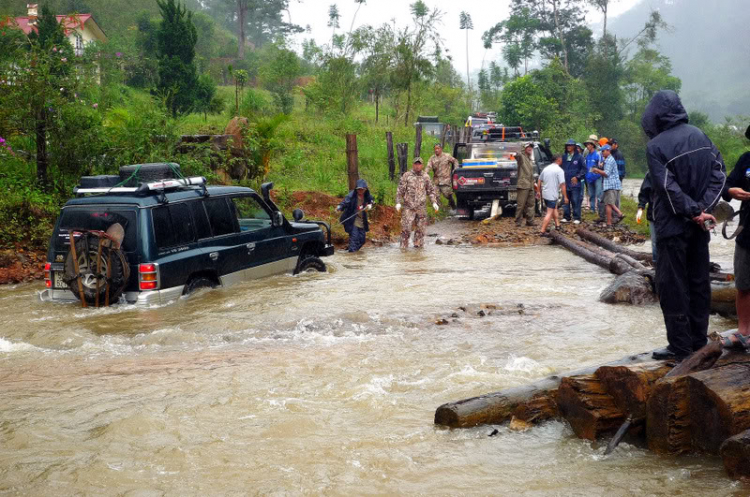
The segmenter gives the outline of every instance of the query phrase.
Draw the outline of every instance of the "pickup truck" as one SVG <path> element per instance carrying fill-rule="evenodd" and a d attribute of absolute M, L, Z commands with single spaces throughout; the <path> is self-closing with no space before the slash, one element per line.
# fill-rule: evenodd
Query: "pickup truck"
<path fill-rule="evenodd" d="M 495 215 L 516 208 L 517 163 L 516 155 L 523 152 L 524 143 L 531 141 L 534 145 L 535 179 L 542 169 L 551 162 L 552 153 L 550 152 L 548 139 L 543 143 L 533 140 L 537 135 L 526 134 L 520 127 L 495 127 L 485 131 L 480 141 L 455 144 L 453 154 L 459 162 L 460 166 L 454 170 L 452 181 L 457 200 L 457 215 L 473 219 L 484 214 Z M 537 202 L 537 212 L 542 213 L 541 205 Z"/>

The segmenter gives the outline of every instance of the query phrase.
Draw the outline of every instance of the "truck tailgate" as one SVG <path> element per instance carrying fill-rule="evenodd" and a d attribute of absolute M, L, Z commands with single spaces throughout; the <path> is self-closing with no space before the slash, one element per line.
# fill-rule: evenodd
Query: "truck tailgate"
<path fill-rule="evenodd" d="M 497 167 L 479 168 L 475 167 L 459 168 L 454 171 L 453 181 L 454 189 L 458 192 L 485 192 L 511 189 L 515 189 L 517 182 L 517 171 L 516 167 L 505 167 L 499 166 Z"/>

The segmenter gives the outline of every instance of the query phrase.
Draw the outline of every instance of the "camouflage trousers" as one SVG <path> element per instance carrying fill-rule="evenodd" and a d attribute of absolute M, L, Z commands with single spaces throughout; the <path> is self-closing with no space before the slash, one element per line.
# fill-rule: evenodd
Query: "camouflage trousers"
<path fill-rule="evenodd" d="M 440 192 L 445 199 L 452 199 L 453 197 L 453 188 L 449 185 L 439 185 L 435 185 L 436 190 Z"/>
<path fill-rule="evenodd" d="M 402 228 L 400 242 L 401 248 L 408 248 L 410 235 L 413 227 L 414 229 L 414 237 L 413 244 L 415 248 L 421 248 L 424 243 L 424 234 L 427 221 L 426 211 L 424 208 L 419 210 L 405 208 L 401 215 L 401 226 Z"/>

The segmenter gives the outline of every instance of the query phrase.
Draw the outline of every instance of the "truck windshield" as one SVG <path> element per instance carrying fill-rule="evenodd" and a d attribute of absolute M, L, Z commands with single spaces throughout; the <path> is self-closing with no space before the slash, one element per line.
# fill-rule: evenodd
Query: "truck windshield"
<path fill-rule="evenodd" d="M 96 206 L 83 206 L 79 207 L 67 207 L 62 210 L 59 228 L 54 241 L 55 249 L 59 251 L 67 250 L 69 243 L 69 229 L 99 230 L 105 231 L 113 224 L 117 223 L 121 224 L 125 232 L 123 243 L 123 250 L 127 252 L 135 250 L 136 244 L 136 214 L 135 210 L 118 207 Z"/>
<path fill-rule="evenodd" d="M 470 149 L 469 158 L 476 159 L 488 159 L 511 160 L 515 160 L 516 155 L 521 152 L 523 144 L 519 142 L 488 142 L 486 143 L 475 143 L 469 144 Z"/>

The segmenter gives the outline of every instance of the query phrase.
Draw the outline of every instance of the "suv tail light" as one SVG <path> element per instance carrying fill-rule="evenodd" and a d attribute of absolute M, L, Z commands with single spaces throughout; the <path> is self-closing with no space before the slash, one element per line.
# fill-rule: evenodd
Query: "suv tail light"
<path fill-rule="evenodd" d="M 44 276 L 45 284 L 46 288 L 51 288 L 52 286 L 51 273 L 51 263 L 47 262 L 44 267 Z"/>
<path fill-rule="evenodd" d="M 454 174 L 453 176 L 453 180 L 452 185 L 454 190 L 457 190 L 458 188 L 458 174 Z"/>
<path fill-rule="evenodd" d="M 159 273 L 158 264 L 154 263 L 145 263 L 139 265 L 139 290 L 154 290 L 159 288 Z"/>

